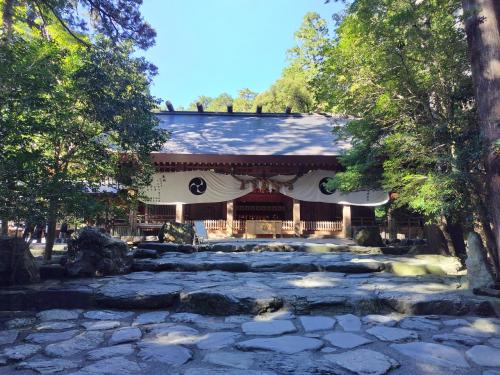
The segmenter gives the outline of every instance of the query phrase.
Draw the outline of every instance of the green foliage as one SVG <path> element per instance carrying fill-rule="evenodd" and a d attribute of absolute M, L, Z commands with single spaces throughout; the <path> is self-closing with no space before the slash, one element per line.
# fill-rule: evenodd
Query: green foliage
<path fill-rule="evenodd" d="M 140 13 L 141 0 L 5 0 L 0 0 L 0 12 L 3 21 L 2 28 L 5 37 L 10 38 L 13 32 L 30 34 L 35 33 L 44 38 L 50 36 L 60 43 L 71 43 L 76 41 L 83 45 L 90 46 L 95 38 L 103 35 L 115 44 L 119 44 L 125 41 L 130 42 L 141 48 L 146 49 L 154 45 L 156 33 L 148 23 L 144 21 Z"/>
<path fill-rule="evenodd" d="M 159 102 L 149 94 L 149 81 L 155 70 L 142 59 L 131 56 L 132 47 L 129 43 L 114 45 L 105 40 L 97 41 L 94 48 L 63 48 L 55 42 L 37 38 L 31 39 L 15 36 L 11 43 L 2 47 L 0 57 L 0 133 L 2 137 L 0 192 L 0 214 L 4 217 L 34 220 L 42 218 L 84 214 L 77 202 L 86 202 L 90 207 L 88 191 L 97 190 L 102 181 L 110 177 L 119 181 L 125 167 L 128 187 L 136 187 L 147 182 L 151 168 L 149 164 L 149 153 L 158 150 L 166 139 L 166 135 L 157 129 L 157 119 L 151 111 Z"/>
<path fill-rule="evenodd" d="M 337 136 L 352 139 L 353 148 L 341 158 L 346 170 L 338 175 L 332 185 L 343 190 L 354 190 L 364 188 L 381 188 L 399 193 L 396 204 L 408 206 L 435 222 L 440 215 L 450 216 L 459 221 L 474 211 L 474 197 L 481 196 L 481 144 L 475 118 L 472 87 L 466 50 L 466 40 L 459 16 L 462 3 L 458 0 L 438 0 L 418 2 L 403 0 L 357 0 L 350 5 L 338 28 L 336 36 L 327 48 L 315 84 L 318 100 L 326 101 L 334 112 L 351 116 L 355 119 L 336 131 Z"/>

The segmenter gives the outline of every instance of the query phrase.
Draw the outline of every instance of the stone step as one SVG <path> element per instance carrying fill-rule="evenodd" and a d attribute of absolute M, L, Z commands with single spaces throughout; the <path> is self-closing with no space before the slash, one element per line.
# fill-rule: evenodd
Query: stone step
<path fill-rule="evenodd" d="M 393 256 L 378 254 L 335 253 L 277 252 L 272 251 L 260 252 L 244 252 L 226 253 L 202 252 L 187 254 L 175 252 L 159 255 L 148 249 L 136 250 L 133 268 L 136 271 L 143 271 L 160 272 L 164 271 L 179 272 L 188 272 L 217 270 L 233 272 L 339 272 L 353 274 L 369 273 L 386 271 L 401 275 L 418 275 L 435 274 L 439 275 L 456 274 L 460 266 L 458 259 L 451 257 L 427 255 L 409 257 L 405 256 Z M 155 258 L 143 259 L 148 256 Z"/>
<path fill-rule="evenodd" d="M 190 272 L 218 270 L 232 272 L 322 272 L 326 271 L 333 272 L 351 273 L 353 274 L 379 272 L 385 269 L 384 263 L 375 261 L 363 262 L 336 261 L 308 263 L 299 261 L 279 262 L 270 260 L 258 262 L 253 261 L 209 260 L 189 259 L 191 260 L 169 259 L 177 257 L 170 257 L 158 259 L 142 259 L 134 261 L 133 271 L 144 271 L 159 272 L 163 271 L 180 272 Z"/>
<path fill-rule="evenodd" d="M 398 247 L 374 247 L 360 246 L 353 244 L 345 244 L 297 241 L 298 242 L 286 241 L 280 242 L 279 240 L 267 241 L 258 241 L 254 242 L 246 240 L 242 241 L 204 243 L 197 245 L 151 242 L 144 242 L 138 243 L 137 248 L 155 250 L 160 253 L 171 252 L 191 253 L 198 252 L 247 252 L 251 251 L 256 252 L 270 251 L 281 252 L 308 252 L 312 253 L 349 252 L 361 254 L 404 254 L 408 252 L 410 247 L 406 246 Z"/>
<path fill-rule="evenodd" d="M 293 312 L 307 314 L 316 312 L 374 314 L 383 314 L 394 311 L 407 314 L 435 314 L 458 315 L 470 314 L 494 317 L 500 310 L 500 300 L 489 297 L 475 296 L 461 284 L 461 278 L 457 276 L 400 277 L 389 274 L 367 274 L 351 275 L 342 273 L 324 272 L 309 273 L 245 272 L 202 271 L 198 272 L 135 272 L 127 275 L 93 279 L 83 279 L 61 282 L 48 282 L 30 287 L 5 289 L 0 291 L 0 310 L 17 310 L 59 308 L 94 308 L 98 307 L 147 310 L 161 308 L 177 311 L 218 315 L 257 314 L 285 307 Z"/>

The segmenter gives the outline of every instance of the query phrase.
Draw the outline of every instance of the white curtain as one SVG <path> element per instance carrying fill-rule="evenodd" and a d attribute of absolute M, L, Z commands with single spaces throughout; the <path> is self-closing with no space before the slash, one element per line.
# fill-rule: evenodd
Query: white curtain
<path fill-rule="evenodd" d="M 376 206 L 386 203 L 389 199 L 388 193 L 381 191 L 360 191 L 348 193 L 343 193 L 336 191 L 330 191 L 324 186 L 328 179 L 334 176 L 334 171 L 317 170 L 308 173 L 298 178 L 294 176 L 277 175 L 264 180 L 248 176 L 235 176 L 220 174 L 210 171 L 196 171 L 156 173 L 150 186 L 144 188 L 140 193 L 146 197 L 145 202 L 153 204 L 169 204 L 182 203 L 186 204 L 199 203 L 210 203 L 221 202 L 236 199 L 253 191 L 255 187 L 269 189 L 277 189 L 281 193 L 298 200 L 316 202 L 333 203 L 363 206 Z"/>
<path fill-rule="evenodd" d="M 387 203 L 389 199 L 388 193 L 380 190 L 369 190 L 344 193 L 337 191 L 329 191 L 324 184 L 335 175 L 335 171 L 317 170 L 308 173 L 299 178 L 293 185 L 293 189 L 284 186 L 279 190 L 283 194 L 298 200 L 314 202 L 332 203 L 348 205 L 363 206 L 377 206 Z"/>

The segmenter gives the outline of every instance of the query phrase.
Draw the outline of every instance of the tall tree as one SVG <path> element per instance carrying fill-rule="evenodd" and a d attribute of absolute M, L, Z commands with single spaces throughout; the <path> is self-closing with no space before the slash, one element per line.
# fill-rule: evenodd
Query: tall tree
<path fill-rule="evenodd" d="M 468 230 L 475 221 L 487 238 L 489 230 L 484 191 L 484 172 L 481 158 L 482 146 L 478 131 L 467 54 L 467 46 L 460 16 L 461 5 L 459 0 L 414 1 L 400 0 L 357 0 L 350 5 L 337 31 L 337 35 L 326 52 L 327 58 L 321 66 L 321 73 L 316 83 L 321 97 L 330 104 L 333 111 L 356 117 L 346 127 L 337 129 L 338 134 L 352 138 L 353 148 L 342 158 L 347 171 L 339 174 L 336 183 L 343 191 L 369 187 L 380 187 L 400 193 L 396 204 L 405 205 L 422 213 L 431 222 L 440 224 L 445 232 L 457 226 Z M 449 248 L 464 251 L 463 236 L 449 234 Z M 496 254 L 490 252 L 492 259 L 496 260 Z"/>
<path fill-rule="evenodd" d="M 496 0 L 462 0 L 472 71 L 472 76 L 474 83 L 474 89 L 477 106 L 477 115 L 486 148 L 485 162 L 488 193 L 487 200 L 490 211 L 496 250 L 500 259 L 500 3 Z M 496 276 L 500 279 L 500 274 Z"/>
<path fill-rule="evenodd" d="M 237 97 L 233 100 L 234 112 L 253 112 L 256 108 L 255 99 L 258 93 L 253 91 L 248 88 L 243 88 L 245 89 L 240 90 Z"/>
<path fill-rule="evenodd" d="M 117 43 L 127 40 L 144 49 L 153 45 L 156 34 L 149 24 L 144 21 L 140 13 L 141 0 L 11 0 L 1 0 L 0 9 L 2 13 L 2 30 L 6 41 L 11 38 L 15 24 L 26 25 L 31 28 L 35 28 L 45 32 L 48 25 L 56 24 L 82 44 L 89 44 L 88 40 L 82 34 L 92 38 L 98 34 L 105 35 L 111 40 Z"/>
<path fill-rule="evenodd" d="M 45 258 L 50 259 L 54 239 L 56 222 L 71 202 L 80 199 L 86 191 L 95 190 L 105 178 L 112 177 L 129 187 L 138 186 L 148 178 L 150 153 L 159 149 L 165 140 L 165 134 L 158 130 L 156 117 L 152 112 L 159 102 L 149 94 L 149 82 L 156 69 L 141 58 L 132 57 L 133 48 L 131 43 L 112 44 L 105 40 L 97 41 L 94 48 L 76 46 L 70 49 L 62 48 L 55 42 L 38 39 L 17 38 L 1 50 L 13 57 L 3 62 L 12 66 L 1 70 L 0 82 L 6 82 L 4 96 L 0 102 L 0 131 L 12 135 L 2 146 L 11 151 L 6 157 L 11 161 L 23 155 L 24 164 L 18 164 L 12 186 L 33 186 L 35 198 L 45 215 L 48 227 Z M 39 91 L 29 92 L 29 86 L 39 83 L 46 83 Z M 16 211 L 9 201 L 0 210 L 4 212 Z M 32 56 L 44 58 L 25 64 L 19 64 Z M 32 55 L 28 55 L 24 46 L 29 46 Z M 11 77 L 6 75 L 16 71 L 17 76 Z M 16 94 L 16 83 L 22 93 Z M 20 136 L 24 143 L 15 143 Z M 24 87 L 18 85 L 25 81 Z M 42 107 L 37 103 L 41 99 Z M 33 66 L 40 68 L 34 71 Z"/>

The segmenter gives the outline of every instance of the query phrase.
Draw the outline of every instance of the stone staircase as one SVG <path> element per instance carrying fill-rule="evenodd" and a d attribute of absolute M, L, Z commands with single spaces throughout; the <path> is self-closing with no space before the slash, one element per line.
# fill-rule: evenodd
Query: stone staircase
<path fill-rule="evenodd" d="M 460 265 L 455 258 L 432 255 L 396 255 L 384 254 L 384 249 L 317 243 L 243 243 L 202 244 L 195 253 L 189 245 L 155 244 L 140 244 L 135 253 L 133 272 L 126 275 L 89 279 L 49 280 L 40 284 L 19 288 L 12 288 L 0 291 L 0 310 L 15 310 L 61 308 L 94 308 L 101 307 L 123 309 L 149 310 L 164 308 L 174 311 L 227 316 L 237 314 L 259 314 L 284 308 L 298 313 L 307 314 L 318 312 L 335 313 L 381 314 L 395 312 L 408 314 L 485 315 L 497 315 L 499 304 L 497 300 L 473 295 L 467 288 L 464 277 L 458 270 Z"/>

